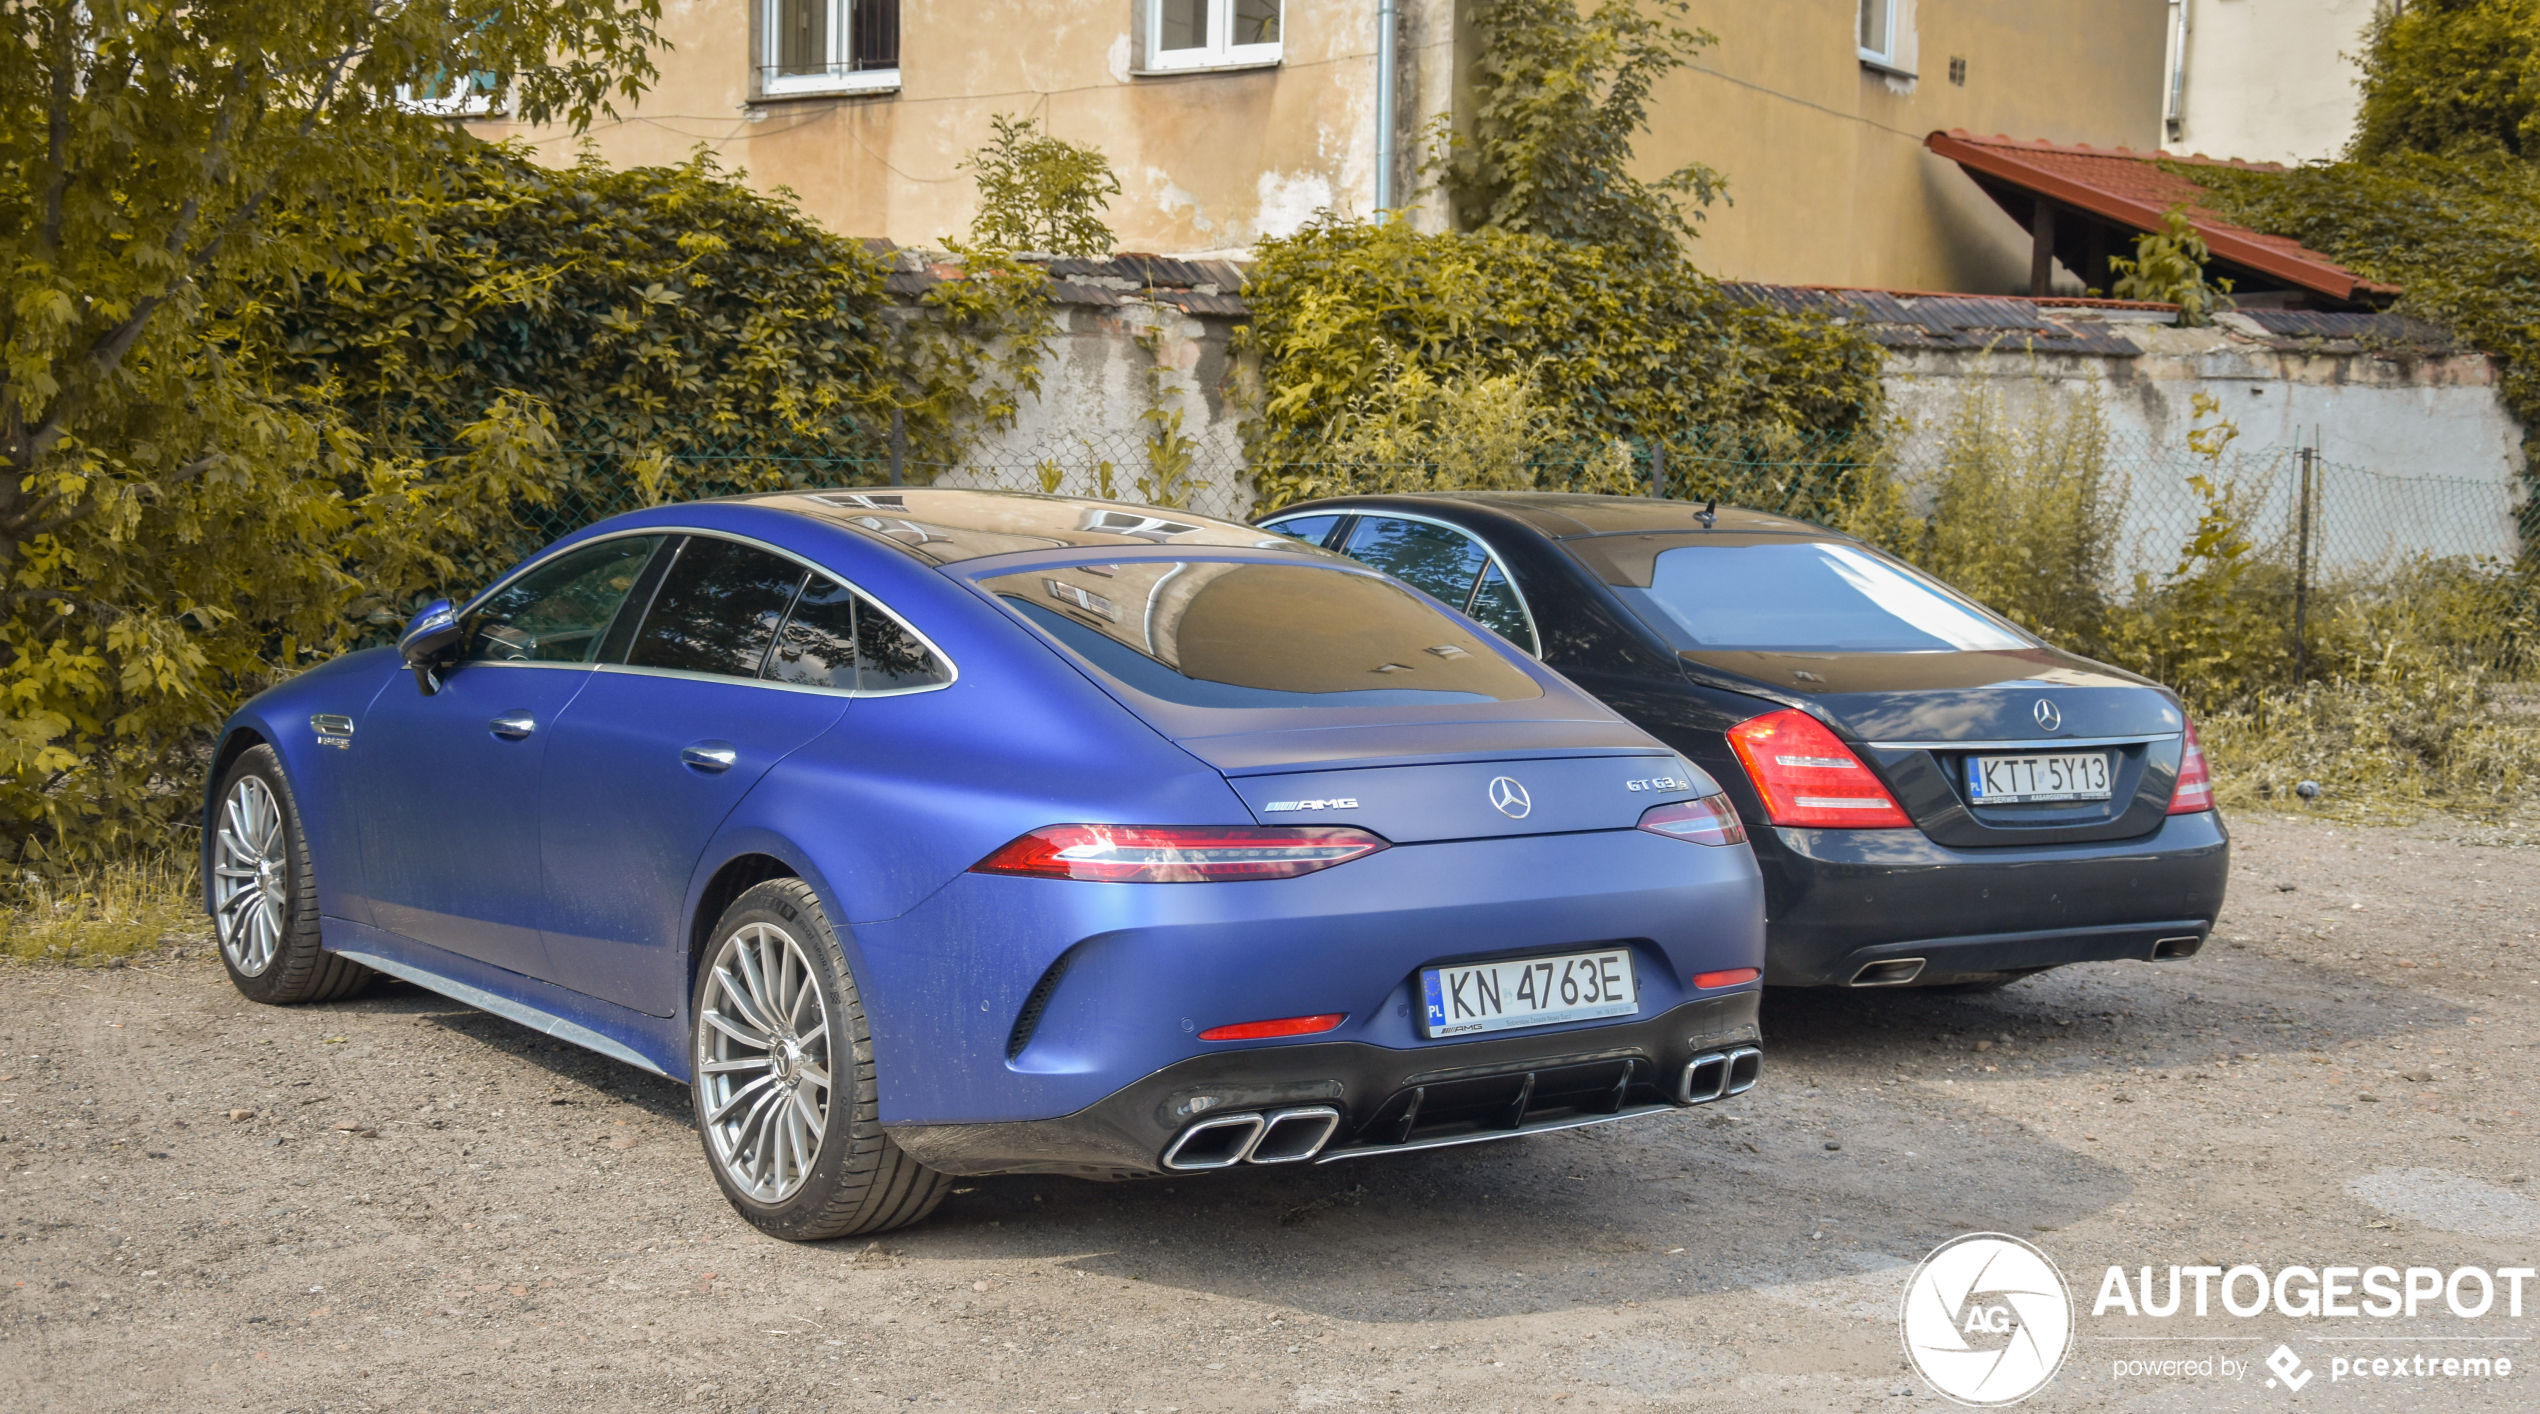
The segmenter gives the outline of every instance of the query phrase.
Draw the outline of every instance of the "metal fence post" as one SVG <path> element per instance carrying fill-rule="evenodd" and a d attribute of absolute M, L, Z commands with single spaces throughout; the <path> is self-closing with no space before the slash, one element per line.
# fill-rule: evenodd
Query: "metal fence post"
<path fill-rule="evenodd" d="M 889 484 L 895 487 L 903 485 L 903 466 L 906 449 L 906 436 L 903 410 L 895 407 L 892 412 L 888 444 L 888 472 Z"/>
<path fill-rule="evenodd" d="M 1666 498 L 1665 445 L 1662 440 L 1652 438 L 1649 445 L 1651 495 L 1655 498 Z"/>
<path fill-rule="evenodd" d="M 2305 446 L 2299 450 L 2299 482 L 2297 514 L 2297 564 L 2294 615 L 2295 661 L 2295 679 L 2297 687 L 2305 680 L 2306 671 L 2307 634 L 2306 630 L 2311 510 L 2317 447 Z"/>

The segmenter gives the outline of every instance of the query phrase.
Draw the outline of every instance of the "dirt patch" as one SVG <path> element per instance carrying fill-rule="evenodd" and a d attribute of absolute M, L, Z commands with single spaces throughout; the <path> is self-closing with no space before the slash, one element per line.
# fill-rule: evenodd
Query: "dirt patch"
<path fill-rule="evenodd" d="M 2535 1266 L 2532 1027 L 2540 1002 L 2540 852 L 2459 844 L 2437 822 L 2402 831 L 2240 818 L 2230 910 L 2207 955 L 2179 964 L 2074 967 L 1991 994 L 1799 994 L 1769 1001 L 1765 1085 L 1728 1105 L 1589 1131 L 1326 1167 L 1108 1186 L 1045 1178 L 967 1181 L 928 1224 L 884 1238 L 799 1247 L 764 1239 L 733 1217 L 704 1171 L 682 1089 L 401 984 L 334 1006 L 273 1010 L 244 1003 L 203 955 L 106 971 L 17 966 L 0 970 L 1 1407 L 13 1409 L 996 1409 L 1002 1411 L 1719 1407 L 1798 1410 L 1944 1408 L 1904 1366 L 1895 1311 L 1910 1265 L 1955 1232 L 1988 1228 L 2031 1238 L 2058 1260 L 2084 1308 L 2081 1343 L 2037 1408 L 2273 1408 L 2261 1361 L 2282 1341 L 2324 1367 L 2321 1327 L 2284 1318 L 2091 1322 L 2086 1312 L 2107 1264 Z M 2118 1336 L 2183 1332 L 2256 1371 L 2238 1384 L 2111 1382 Z M 2522 1376 L 2437 1390 L 2310 1384 L 2308 1407 L 2528 1408 Z M 2439 1311 L 2358 1334 L 2440 1337 L 2465 1326 Z"/>

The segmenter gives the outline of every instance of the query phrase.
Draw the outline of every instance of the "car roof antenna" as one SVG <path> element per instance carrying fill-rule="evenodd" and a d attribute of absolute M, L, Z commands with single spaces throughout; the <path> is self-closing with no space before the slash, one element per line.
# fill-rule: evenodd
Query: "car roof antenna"
<path fill-rule="evenodd" d="M 1714 527 L 1716 517 L 1717 501 L 1714 497 L 1698 515 L 1705 528 L 1710 529 Z"/>

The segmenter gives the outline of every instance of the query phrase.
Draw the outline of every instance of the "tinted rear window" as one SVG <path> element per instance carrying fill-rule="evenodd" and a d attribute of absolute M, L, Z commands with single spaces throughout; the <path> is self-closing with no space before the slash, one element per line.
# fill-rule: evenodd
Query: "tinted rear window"
<path fill-rule="evenodd" d="M 1782 540 L 1774 543 L 1684 546 L 1659 552 L 1648 588 L 1617 586 L 1617 591 L 1656 627 L 1687 647 L 1717 649 L 1858 651 L 2024 650 L 2033 643 L 1936 582 L 1850 544 Z"/>
<path fill-rule="evenodd" d="M 1162 562 L 1068 566 L 993 577 L 982 584 L 1108 677 L 1148 696 L 1188 706 L 1232 708 L 1347 707 L 1523 700 L 1541 696 L 1539 685 L 1500 652 L 1411 593 L 1382 579 L 1336 569 L 1226 562 Z"/>

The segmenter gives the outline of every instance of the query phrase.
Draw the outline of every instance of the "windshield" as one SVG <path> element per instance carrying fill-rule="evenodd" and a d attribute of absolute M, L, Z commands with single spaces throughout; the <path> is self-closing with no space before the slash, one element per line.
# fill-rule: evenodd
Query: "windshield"
<path fill-rule="evenodd" d="M 1238 562 L 1164 562 L 1068 565 L 984 579 L 982 584 L 1110 679 L 1139 693 L 1181 705 L 1219 708 L 1370 707 L 1520 700 L 1542 696 L 1539 685 L 1495 648 L 1403 588 L 1371 575 L 1337 569 Z"/>
<path fill-rule="evenodd" d="M 1649 587 L 1616 589 L 1655 626 L 1695 648 L 1779 651 L 1980 651 L 2029 649 L 2033 643 L 1929 579 L 1857 547 L 1833 542 L 1782 542 L 1736 545 L 1699 545 L 1666 549 L 1657 555 Z"/>

